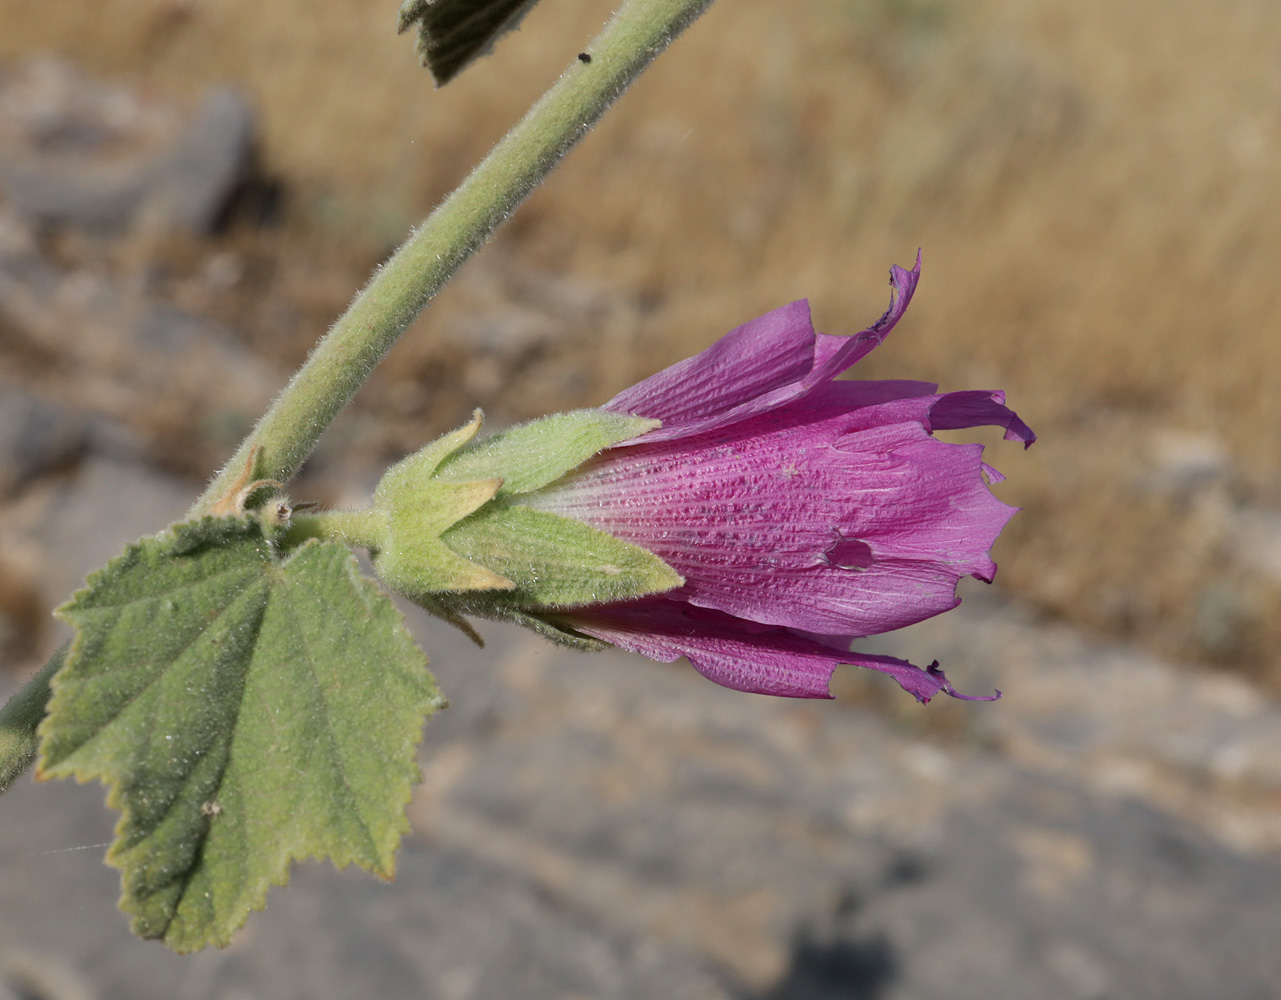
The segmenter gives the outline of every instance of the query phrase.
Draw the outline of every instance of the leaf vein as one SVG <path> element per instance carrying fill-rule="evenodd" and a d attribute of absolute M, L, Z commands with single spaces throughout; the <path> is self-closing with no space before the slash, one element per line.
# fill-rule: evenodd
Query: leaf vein
<path fill-rule="evenodd" d="M 234 573 L 244 573 L 248 579 L 262 574 L 261 566 L 232 566 L 188 582 L 175 585 L 167 585 L 163 591 L 155 593 L 149 593 L 131 597 L 126 600 L 114 601 L 109 603 L 98 601 L 81 609 L 75 609 L 74 613 L 84 613 L 100 611 L 118 611 L 133 605 L 149 601 L 161 600 L 167 595 L 187 592 L 201 587 Z"/>
<path fill-rule="evenodd" d="M 294 631 L 303 654 L 302 659 L 311 677 L 317 700 L 321 706 L 324 722 L 323 730 L 328 742 L 340 786 L 349 805 L 349 811 L 353 813 L 368 842 L 372 857 L 377 858 L 379 853 L 377 842 L 359 806 L 359 798 L 349 782 L 344 760 L 334 735 L 331 709 L 323 694 L 323 688 L 315 667 L 315 660 L 306 636 L 300 626 Z M 289 605 L 292 613 L 288 619 L 292 624 L 302 620 L 293 606 L 293 586 L 282 588 L 285 602 Z M 350 558 L 345 552 L 344 557 Z"/>
<path fill-rule="evenodd" d="M 179 647 L 166 663 L 162 664 L 144 684 L 130 694 L 113 710 L 106 717 L 84 741 L 67 752 L 64 758 L 87 748 L 103 735 L 118 718 L 158 681 L 162 679 L 179 659 L 186 655 L 205 633 L 222 618 L 235 603 L 234 600 L 224 604 L 208 622 L 195 632 L 190 640 Z M 147 722 L 146 732 L 149 738 L 154 729 L 155 718 L 151 717 Z M 109 772 L 104 770 L 99 772 L 106 776 L 110 776 Z M 73 646 L 72 657 L 78 651 Z"/>

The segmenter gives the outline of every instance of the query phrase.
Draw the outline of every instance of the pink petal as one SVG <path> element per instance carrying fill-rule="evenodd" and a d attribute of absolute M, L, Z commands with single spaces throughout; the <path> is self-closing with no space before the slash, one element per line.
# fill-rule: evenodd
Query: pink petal
<path fill-rule="evenodd" d="M 914 294 L 920 277 L 921 255 L 919 249 L 916 261 L 911 272 L 895 265 L 891 270 L 892 301 L 885 313 L 871 327 L 852 337 L 842 337 L 817 334 L 814 369 L 804 383 L 811 387 L 834 378 L 851 367 L 883 342 L 905 312 Z"/>
<path fill-rule="evenodd" d="M 701 674 L 717 683 L 736 690 L 776 696 L 804 698 L 830 698 L 829 681 L 835 667 L 844 663 L 887 673 L 924 704 L 940 692 L 969 700 L 993 700 L 989 697 L 975 698 L 958 694 L 935 663 L 924 669 L 894 657 L 845 652 L 782 628 L 765 626 L 713 611 L 691 607 L 661 597 L 635 602 L 579 609 L 556 616 L 575 630 L 661 662 L 671 662 L 684 655 Z"/>
<path fill-rule="evenodd" d="M 916 622 L 956 606 L 955 583 L 968 574 L 989 581 L 996 569 L 986 552 L 1014 510 L 992 496 L 982 479 L 981 446 L 947 444 L 931 437 L 923 424 L 938 396 L 911 397 L 842 412 L 842 401 L 863 386 L 884 387 L 883 383 L 834 383 L 786 408 L 694 439 L 612 449 L 527 502 L 536 507 L 585 522 L 657 554 L 688 581 L 678 595 L 693 604 L 759 622 L 819 633 L 872 635 Z"/>
<path fill-rule="evenodd" d="M 948 393 L 941 397 L 930 411 L 929 426 L 934 430 L 959 429 L 985 425 L 1005 427 L 1004 440 L 1019 440 L 1028 448 L 1036 439 L 1036 435 L 1027 424 L 1020 419 L 1016 413 L 1004 405 L 1005 395 L 1000 391 L 968 390 Z"/>
<path fill-rule="evenodd" d="M 603 409 L 663 420 L 663 427 L 617 447 L 668 440 L 706 432 L 779 408 L 840 374 L 883 342 L 905 310 L 919 281 L 920 255 L 912 272 L 896 267 L 891 270 L 892 297 L 889 308 L 877 322 L 859 334 L 848 337 L 830 336 L 814 332 L 807 300 L 799 300 L 734 329 L 700 354 L 682 361 L 620 393 L 604 405 Z"/>
<path fill-rule="evenodd" d="M 832 381 L 883 341 L 909 305 L 919 279 L 920 253 L 913 270 L 891 269 L 891 306 L 875 324 L 852 338 L 815 333 L 806 301 L 791 304 L 733 330 L 710 348 L 621 393 L 604 408 L 663 420 L 662 428 L 611 448 L 523 503 L 587 523 L 653 552 L 683 575 L 686 585 L 655 598 L 555 612 L 554 619 L 589 635 L 664 662 L 686 655 L 700 672 L 728 688 L 793 697 L 827 697 L 831 671 L 841 662 L 885 672 L 924 703 L 941 691 L 959 698 L 935 663 L 924 669 L 894 658 L 847 652 L 853 637 L 880 633 L 922 620 L 956 605 L 955 584 L 966 574 L 990 581 L 996 568 L 987 551 L 1015 509 L 996 500 L 987 487 L 1002 475 L 981 461 L 982 446 L 944 443 L 932 437 L 933 431 L 989 424 L 1004 428 L 1006 438 L 1030 444 L 1036 437 L 997 392 L 938 393 L 933 384 L 911 381 Z"/>
<path fill-rule="evenodd" d="M 679 362 L 616 395 L 602 409 L 662 420 L 670 438 L 674 431 L 682 435 L 740 418 L 739 407 L 749 407 L 781 390 L 785 393 L 801 386 L 801 380 L 813 369 L 815 336 L 807 300 L 797 300 L 734 329 L 699 354 Z M 645 440 L 656 440 L 652 431 Z"/>

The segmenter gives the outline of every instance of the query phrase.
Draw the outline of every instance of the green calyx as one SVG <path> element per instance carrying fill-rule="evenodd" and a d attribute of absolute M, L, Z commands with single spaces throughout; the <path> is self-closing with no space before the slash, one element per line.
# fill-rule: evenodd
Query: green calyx
<path fill-rule="evenodd" d="M 378 484 L 369 510 L 298 516 L 290 538 L 295 541 L 308 536 L 336 537 L 368 547 L 380 578 L 394 590 L 434 611 L 442 607 L 442 595 L 473 594 L 468 604 L 498 602 L 506 608 L 542 609 L 623 600 L 672 589 L 684 581 L 654 554 L 577 521 L 523 506 L 519 499 L 553 482 L 610 446 L 658 427 L 657 421 L 594 410 L 580 410 L 540 419 L 479 440 L 481 415 L 391 467 Z"/>
<path fill-rule="evenodd" d="M 491 476 L 475 477 L 462 481 L 446 482 L 434 476 L 443 461 L 474 438 L 483 421 L 479 410 L 467 425 L 440 438 L 388 469 L 374 492 L 373 512 L 382 532 L 369 546 L 378 575 L 393 589 L 412 599 L 444 591 L 496 590 L 511 589 L 513 582 L 479 563 L 473 562 L 454 552 L 440 537 L 447 529 L 493 500 L 502 485 L 502 478 Z"/>
<path fill-rule="evenodd" d="M 684 583 L 681 577 L 658 557 L 644 549 L 572 519 L 499 500 L 447 531 L 443 538 L 448 547 L 474 561 L 489 566 L 513 582 L 508 592 L 491 596 L 505 604 L 525 608 L 570 607 L 618 601 L 672 589 Z"/>

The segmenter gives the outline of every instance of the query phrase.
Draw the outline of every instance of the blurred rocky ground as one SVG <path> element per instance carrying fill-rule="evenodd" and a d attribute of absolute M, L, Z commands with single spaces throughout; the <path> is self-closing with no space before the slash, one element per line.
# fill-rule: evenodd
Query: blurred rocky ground
<path fill-rule="evenodd" d="M 495 626 L 483 651 L 411 609 L 408 614 L 453 705 L 428 726 L 419 791 L 395 883 L 305 863 L 227 950 L 181 958 L 131 938 L 114 906 L 118 877 L 100 862 L 113 822 L 100 787 L 22 783 L 0 799 L 0 996 L 39 1000 L 374 996 L 786 1000 L 1266 998 L 1281 980 L 1281 706 L 1248 679 L 1186 666 L 1052 622 L 974 583 L 958 611 L 866 645 L 871 650 L 942 662 L 962 691 L 1004 690 L 1001 702 L 915 704 L 884 678 L 841 673 L 835 703 L 789 703 L 720 690 L 689 670 L 619 655 L 577 656 Z M 228 318 L 223 299 L 238 295 L 289 332 L 306 314 L 283 285 L 256 284 L 260 258 L 217 235 L 229 211 L 266 211 L 271 185 L 255 174 L 251 109 L 228 90 L 185 109 L 120 88 L 92 86 L 62 64 L 43 62 L 0 74 L 0 657 L 7 691 L 62 638 L 47 612 L 124 544 L 181 516 L 206 474 L 286 377 L 288 352 L 274 354 Z M 455 396 L 487 396 L 520 370 L 552 396 L 589 392 L 599 372 L 564 367 L 550 341 L 612 331 L 596 360 L 635 332 L 635 306 L 483 256 L 466 275 L 463 296 L 485 305 L 457 323 L 459 343 L 476 343 L 481 357 Z M 1281 512 L 1237 500 L 1229 461 L 1213 440 L 1170 434 L 1130 485 L 1195 506 L 1242 561 L 1275 573 Z M 359 502 L 386 454 L 423 426 L 393 422 L 395 399 L 359 407 L 321 452 L 295 497 Z M 1230 644 L 1241 597 L 1226 590 L 1199 626 Z"/>
<path fill-rule="evenodd" d="M 300 865 L 228 949 L 183 958 L 130 938 L 115 904 L 118 876 L 100 863 L 113 824 L 101 787 L 22 782 L 0 800 L 0 997 L 41 998 L 340 998 L 361 996 L 788 1000 L 1026 998 L 1267 998 L 1281 975 L 1281 706 L 1239 678 L 1208 675 L 1041 621 L 973 586 L 960 610 L 869 645 L 880 651 L 941 658 L 963 690 L 1004 690 L 1001 702 L 916 705 L 883 677 L 840 674 L 835 703 L 792 703 L 718 689 L 683 665 L 665 666 L 619 654 L 573 655 L 516 630 L 487 626 L 484 651 L 410 608 L 409 614 L 452 706 L 430 723 L 421 756 L 424 780 L 410 811 L 412 825 L 393 884 L 313 863 Z M 194 486 L 127 460 L 90 453 L 71 469 L 29 488 L 25 502 L 48 490 L 24 543 L 43 553 L 50 588 L 61 587 L 137 535 L 182 513 Z"/>

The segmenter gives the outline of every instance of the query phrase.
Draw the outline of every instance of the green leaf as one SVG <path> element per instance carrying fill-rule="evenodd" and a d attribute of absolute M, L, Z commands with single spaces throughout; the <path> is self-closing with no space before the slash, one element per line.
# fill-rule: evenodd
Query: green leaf
<path fill-rule="evenodd" d="M 400 8 L 397 30 L 403 32 L 414 23 L 418 24 L 417 50 L 423 65 L 429 67 L 438 86 L 446 83 L 472 60 L 488 52 L 496 38 L 515 28 L 538 0 L 407 0 Z"/>
<path fill-rule="evenodd" d="M 185 952 L 227 942 L 252 909 L 263 907 L 268 885 L 287 882 L 290 860 L 325 855 L 340 867 L 354 862 L 388 879 L 394 872 L 394 852 L 407 826 L 403 810 L 419 777 L 414 754 L 424 720 L 444 703 L 398 612 L 376 585 L 363 577 L 346 546 L 311 539 L 283 560 L 253 519 L 206 518 L 140 541 L 88 579 L 88 585 L 57 613 L 78 630 L 65 667 L 55 676 L 48 715 L 41 727 L 40 777 L 98 778 L 111 787 L 107 802 L 123 812 L 106 860 L 122 871 L 122 909 L 132 915 L 134 932 Z"/>

